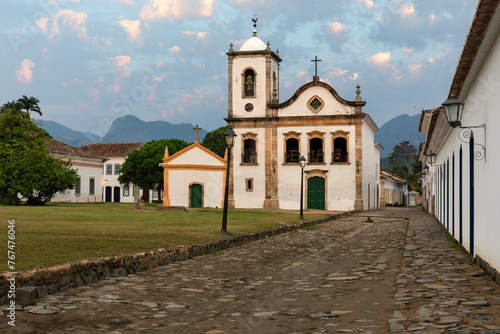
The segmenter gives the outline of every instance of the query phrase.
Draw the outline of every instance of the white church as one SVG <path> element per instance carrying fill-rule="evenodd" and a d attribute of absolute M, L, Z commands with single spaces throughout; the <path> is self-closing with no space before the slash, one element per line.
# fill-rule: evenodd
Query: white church
<path fill-rule="evenodd" d="M 379 208 L 380 180 L 379 170 L 381 145 L 374 142 L 374 133 L 379 129 L 370 116 L 361 110 L 367 102 L 362 101 L 358 85 L 354 101 L 344 99 L 329 85 L 322 81 L 316 73 L 312 81 L 300 87 L 290 99 L 280 103 L 280 56 L 261 40 L 254 29 L 254 34 L 236 51 L 231 43 L 228 53 L 228 106 L 227 123 L 237 134 L 230 161 L 229 207 L 240 208 L 265 208 L 298 209 L 300 205 L 301 175 L 299 160 L 302 156 L 306 159 L 303 184 L 304 208 L 324 210 L 366 210 Z M 167 146 L 164 161 L 164 206 L 207 207 L 223 207 L 227 157 L 223 159 L 201 146 L 197 139 L 194 144 L 170 157 Z"/>

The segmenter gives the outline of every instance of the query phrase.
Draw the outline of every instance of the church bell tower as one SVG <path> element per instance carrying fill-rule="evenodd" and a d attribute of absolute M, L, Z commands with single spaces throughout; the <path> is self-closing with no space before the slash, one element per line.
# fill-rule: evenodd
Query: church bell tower
<path fill-rule="evenodd" d="M 257 19 L 253 18 L 254 26 L 253 36 L 244 43 L 238 51 L 234 51 L 232 42 L 228 53 L 228 118 L 250 118 L 271 116 L 267 106 L 271 104 L 277 104 L 279 100 L 279 64 L 281 60 L 277 52 L 271 51 L 270 43 L 265 44 L 257 35 L 256 25 Z"/>

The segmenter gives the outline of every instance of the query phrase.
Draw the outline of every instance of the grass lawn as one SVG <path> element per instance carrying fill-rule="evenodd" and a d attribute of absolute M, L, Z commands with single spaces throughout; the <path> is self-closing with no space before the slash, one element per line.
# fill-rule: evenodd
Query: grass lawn
<path fill-rule="evenodd" d="M 220 234 L 222 215 L 222 209 L 191 209 L 179 212 L 156 212 L 154 204 L 147 204 L 145 210 L 133 210 L 133 204 L 119 203 L 75 204 L 58 204 L 54 203 L 39 207 L 21 206 L 14 207 L 0 206 L 0 272 L 7 271 L 8 239 L 8 220 L 15 220 L 15 270 L 18 271 L 55 265 L 75 260 L 123 254 L 171 247 L 177 245 L 189 245 L 251 232 L 285 224 L 292 224 L 301 222 L 296 212 L 272 210 L 256 210 L 230 209 L 228 215 L 228 235 Z M 308 220 L 325 217 L 327 214 L 310 213 L 306 211 L 303 216 Z"/>

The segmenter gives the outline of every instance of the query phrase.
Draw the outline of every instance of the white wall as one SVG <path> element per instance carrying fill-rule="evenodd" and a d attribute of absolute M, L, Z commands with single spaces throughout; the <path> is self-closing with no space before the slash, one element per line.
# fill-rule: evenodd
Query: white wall
<path fill-rule="evenodd" d="M 366 121 L 363 121 L 362 130 L 362 166 L 363 180 L 362 184 L 363 190 L 362 194 L 364 210 L 375 209 L 378 202 L 377 196 L 378 180 L 378 167 L 380 160 L 380 153 L 374 146 L 374 133 L 371 127 L 367 123 Z M 371 194 L 367 194 L 369 190 Z"/>
<path fill-rule="evenodd" d="M 197 183 L 202 185 L 203 193 L 203 207 L 215 207 L 219 208 L 222 206 L 223 194 L 223 184 L 225 180 L 223 178 L 223 171 L 210 171 L 210 172 L 199 170 L 169 170 L 169 190 L 170 206 L 182 206 L 189 207 L 190 193 L 189 185 L 193 183 Z"/>
<path fill-rule="evenodd" d="M 103 168 L 102 159 L 91 159 L 76 157 L 70 157 L 73 164 L 73 168 L 76 169 L 80 178 L 80 195 L 75 195 L 75 189 L 68 189 L 63 192 L 57 192 L 50 202 L 63 202 L 86 203 L 102 202 L 103 198 L 102 190 L 103 182 Z M 90 196 L 90 178 L 94 178 L 94 194 Z"/>

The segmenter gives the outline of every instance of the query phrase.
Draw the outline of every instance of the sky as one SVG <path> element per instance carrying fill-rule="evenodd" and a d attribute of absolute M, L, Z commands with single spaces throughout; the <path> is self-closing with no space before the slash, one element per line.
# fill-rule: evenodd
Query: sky
<path fill-rule="evenodd" d="M 355 100 L 357 84 L 361 85 L 361 98 L 368 103 L 362 110 L 371 116 L 379 126 L 401 114 L 416 115 L 423 109 L 438 107 L 446 99 L 458 60 L 478 2 L 471 0 L 206 0 L 12 0 L 2 2 L 0 14 L 0 104 L 17 99 L 24 95 L 38 97 L 43 115 L 37 119 L 56 121 L 74 130 L 91 132 L 103 136 L 116 118 L 131 114 L 145 121 L 162 121 L 197 124 L 208 132 L 224 125 L 227 114 L 228 64 L 226 52 L 232 42 L 236 51 L 253 33 L 252 17 L 256 16 L 258 37 L 280 54 L 280 103 L 288 100 L 300 86 L 313 80 L 315 55 L 322 60 L 318 65 L 318 76 L 347 100 Z"/>

